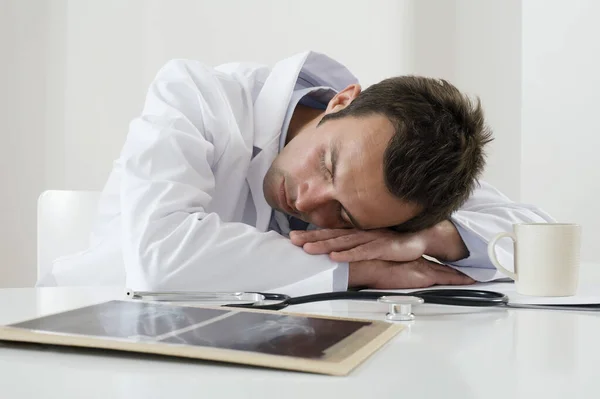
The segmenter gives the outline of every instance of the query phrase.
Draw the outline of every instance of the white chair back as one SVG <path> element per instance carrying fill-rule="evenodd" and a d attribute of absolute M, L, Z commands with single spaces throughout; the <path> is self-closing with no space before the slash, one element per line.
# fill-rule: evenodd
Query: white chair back
<path fill-rule="evenodd" d="M 50 270 L 52 263 L 56 258 L 82 251 L 88 247 L 90 239 L 90 234 L 97 212 L 98 203 L 101 193 L 97 191 L 48 190 L 42 193 L 38 199 L 37 220 L 37 267 L 38 279 Z"/>

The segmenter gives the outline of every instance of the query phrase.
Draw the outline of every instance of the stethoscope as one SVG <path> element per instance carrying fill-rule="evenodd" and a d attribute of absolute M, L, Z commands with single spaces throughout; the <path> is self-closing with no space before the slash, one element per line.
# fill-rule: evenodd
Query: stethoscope
<path fill-rule="evenodd" d="M 509 306 L 509 298 L 504 293 L 482 290 L 460 289 L 429 289 L 409 292 L 344 291 L 323 293 L 294 297 L 285 294 L 256 292 L 189 292 L 181 291 L 159 292 L 126 291 L 126 296 L 131 299 L 141 299 L 155 301 L 185 302 L 226 303 L 220 306 L 269 310 L 281 310 L 293 305 L 335 300 L 375 300 L 390 306 L 385 318 L 392 321 L 408 321 L 413 320 L 412 306 L 425 303 L 443 305 L 477 307 L 498 307 Z"/>
<path fill-rule="evenodd" d="M 536 304 L 510 303 L 508 295 L 498 292 L 473 289 L 429 289 L 406 292 L 350 291 L 330 292 L 294 297 L 285 294 L 256 292 L 197 292 L 183 291 L 149 292 L 126 290 L 126 296 L 130 299 L 138 299 L 154 301 L 183 302 L 217 303 L 221 306 L 241 308 L 272 310 L 281 310 L 293 305 L 335 300 L 374 300 L 388 305 L 387 320 L 394 321 L 411 321 L 415 317 L 411 310 L 414 305 L 429 304 L 472 307 L 489 307 L 521 309 L 535 309 L 573 311 L 600 311 L 600 304 L 595 303 L 585 304 Z"/>

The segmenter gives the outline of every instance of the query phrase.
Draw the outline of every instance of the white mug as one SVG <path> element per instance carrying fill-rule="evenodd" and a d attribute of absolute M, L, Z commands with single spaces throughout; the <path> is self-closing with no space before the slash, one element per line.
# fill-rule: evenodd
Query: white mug
<path fill-rule="evenodd" d="M 575 224 L 553 223 L 525 223 L 513 225 L 514 233 L 506 232 L 501 233 L 492 239 L 488 245 L 488 254 L 495 267 L 500 271 L 515 280 L 517 292 L 524 295 L 539 296 L 570 296 L 575 294 L 577 290 L 579 275 L 581 236 L 581 226 Z M 500 264 L 496 256 L 495 247 L 498 240 L 505 237 L 510 237 L 514 242 L 514 273 L 508 270 Z"/>

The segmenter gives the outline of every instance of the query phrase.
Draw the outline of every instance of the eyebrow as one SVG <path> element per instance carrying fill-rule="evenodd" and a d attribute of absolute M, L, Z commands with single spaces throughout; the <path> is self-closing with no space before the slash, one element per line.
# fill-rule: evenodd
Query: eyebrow
<path fill-rule="evenodd" d="M 332 174 L 332 183 L 335 187 L 335 181 L 339 152 L 340 143 L 339 139 L 334 139 L 331 145 L 331 152 Z M 351 224 L 357 229 L 364 230 L 354 217 L 351 214 L 340 202 L 340 205 L 342 209 L 346 214 L 350 220 Z"/>

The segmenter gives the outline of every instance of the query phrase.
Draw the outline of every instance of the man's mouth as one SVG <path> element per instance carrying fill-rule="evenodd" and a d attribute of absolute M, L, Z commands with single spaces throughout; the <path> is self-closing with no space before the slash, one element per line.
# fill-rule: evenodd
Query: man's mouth
<path fill-rule="evenodd" d="M 288 200 L 287 193 L 285 187 L 285 178 L 282 180 L 279 192 L 279 200 L 281 208 L 287 213 L 291 215 L 296 214 L 296 213 L 293 208 L 289 205 Z"/>
<path fill-rule="evenodd" d="M 281 180 L 281 185 L 279 188 L 279 205 L 284 212 L 289 213 L 291 214 L 292 212 L 287 202 L 287 194 L 285 191 L 285 178 L 284 178 L 282 179 Z"/>

